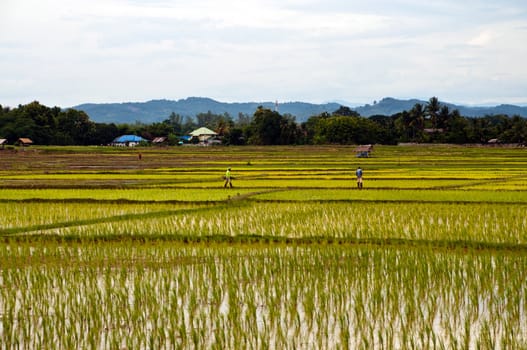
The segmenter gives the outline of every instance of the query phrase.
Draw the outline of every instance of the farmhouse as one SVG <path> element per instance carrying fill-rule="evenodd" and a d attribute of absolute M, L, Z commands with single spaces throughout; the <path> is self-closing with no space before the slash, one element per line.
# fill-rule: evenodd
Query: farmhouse
<path fill-rule="evenodd" d="M 191 136 L 198 139 L 199 143 L 203 144 L 207 144 L 214 140 L 214 137 L 218 135 L 217 133 L 205 127 L 201 127 L 191 132 L 190 135 Z"/>
<path fill-rule="evenodd" d="M 370 145 L 361 145 L 356 147 L 354 151 L 356 153 L 356 157 L 362 158 L 366 157 L 370 157 L 370 154 L 373 150 L 373 145 L 369 144 Z"/>
<path fill-rule="evenodd" d="M 112 146 L 127 147 L 133 147 L 138 145 L 139 143 L 144 142 L 148 142 L 148 140 L 136 135 L 123 135 L 114 139 L 111 144 Z"/>

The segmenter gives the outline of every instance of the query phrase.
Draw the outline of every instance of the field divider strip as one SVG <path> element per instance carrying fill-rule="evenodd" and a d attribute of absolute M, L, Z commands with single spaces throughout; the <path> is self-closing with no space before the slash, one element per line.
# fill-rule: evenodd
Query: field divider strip
<path fill-rule="evenodd" d="M 5 242 L 35 242 L 86 243 L 117 242 L 121 243 L 130 242 L 146 243 L 167 242 L 191 245 L 242 245 L 250 247 L 280 246 L 301 247 L 332 246 L 352 247 L 369 246 L 384 248 L 427 249 L 442 251 L 458 251 L 462 253 L 470 252 L 495 252 L 514 253 L 523 255 L 527 254 L 527 244 L 505 243 L 459 240 L 446 240 L 442 241 L 432 240 L 393 238 L 338 238 L 319 236 L 303 237 L 299 238 L 279 236 L 270 236 L 250 234 L 244 235 L 192 235 L 170 234 L 155 235 L 151 234 L 135 235 L 110 234 L 81 237 L 77 235 L 64 235 L 56 234 L 42 235 L 38 233 L 22 235 L 3 236 Z"/>
<path fill-rule="evenodd" d="M 104 199 L 82 198 L 51 199 L 49 198 L 26 198 L 24 199 L 0 199 L 0 203 L 82 203 L 87 204 L 91 203 L 96 204 L 100 203 L 109 204 L 175 204 L 211 205 L 218 205 L 229 201 L 229 199 L 223 200 L 146 200 L 120 199 Z"/>
<path fill-rule="evenodd" d="M 518 175 L 505 177 L 501 178 L 476 180 L 465 184 L 455 184 L 443 186 L 437 186 L 428 188 L 431 189 L 441 190 L 444 189 L 446 190 L 457 189 L 463 189 L 469 191 L 471 190 L 470 187 L 481 185 L 499 183 L 505 183 L 512 180 L 522 179 L 526 176 L 522 174 L 523 175 Z"/>
<path fill-rule="evenodd" d="M 312 199 L 302 199 L 298 200 L 294 199 L 289 200 L 287 199 L 268 199 L 248 198 L 248 200 L 258 203 L 351 203 L 404 203 L 427 204 L 458 204 L 462 205 L 467 204 L 479 204 L 502 205 L 522 205 L 527 204 L 527 202 L 497 201 L 469 201 L 471 200 L 463 201 L 429 200 L 416 200 L 408 199 L 410 200 L 398 199 L 394 200 L 384 199 Z"/>
<path fill-rule="evenodd" d="M 36 198 L 4 199 L 0 199 L 0 203 L 95 203 L 118 204 L 198 204 L 196 205 L 207 204 L 219 205 L 233 201 L 240 201 L 256 195 L 289 190 L 288 188 L 264 188 L 266 189 L 240 194 L 235 194 L 225 199 L 213 200 L 180 200 L 176 199 L 160 200 L 150 200 L 118 198 L 112 199 L 80 198 Z M 240 189 L 239 187 L 235 189 Z"/>

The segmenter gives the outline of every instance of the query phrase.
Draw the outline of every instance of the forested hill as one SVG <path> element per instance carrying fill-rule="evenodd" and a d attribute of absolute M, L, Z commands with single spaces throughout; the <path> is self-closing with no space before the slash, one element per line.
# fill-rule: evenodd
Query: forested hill
<path fill-rule="evenodd" d="M 138 121 L 145 123 L 161 122 L 169 117 L 172 112 L 180 115 L 184 117 L 195 117 L 197 114 L 210 112 L 214 114 L 223 114 L 227 113 L 235 120 L 240 113 L 252 116 L 259 106 L 274 110 L 276 106 L 275 102 L 261 102 L 227 103 L 219 102 L 209 98 L 193 97 L 185 98 L 177 101 L 169 100 L 153 100 L 146 102 L 113 103 L 105 104 L 84 104 L 72 107 L 74 109 L 81 110 L 85 112 L 89 115 L 90 119 L 96 122 L 112 123 L 131 123 Z M 296 117 L 297 122 L 301 122 L 306 120 L 311 116 L 327 112 L 331 113 L 341 106 L 337 103 L 315 104 L 300 102 L 288 102 L 278 104 L 278 112 L 283 115 L 290 114 Z"/>
<path fill-rule="evenodd" d="M 259 102 L 225 103 L 208 98 L 196 97 L 177 100 L 153 100 L 145 102 L 112 103 L 98 104 L 84 104 L 72 107 L 72 108 L 86 112 L 92 121 L 106 123 L 133 123 L 137 121 L 148 124 L 165 120 L 173 112 L 184 117 L 193 117 L 198 114 L 210 112 L 216 114 L 222 114 L 227 113 L 235 120 L 240 113 L 252 116 L 259 105 L 272 110 L 276 108 L 275 102 Z M 382 115 L 389 116 L 407 110 L 411 110 L 416 103 L 421 103 L 424 107 L 428 102 L 416 99 L 402 100 L 391 98 L 384 98 L 378 102 L 354 108 L 361 116 L 368 117 L 374 115 Z M 283 115 L 288 114 L 295 116 L 298 123 L 306 121 L 310 116 L 318 115 L 324 112 L 332 113 L 339 108 L 341 104 L 335 103 L 316 104 L 301 102 L 288 102 L 278 104 L 278 112 Z M 523 107 L 511 105 L 502 105 L 491 107 L 472 107 L 462 106 L 441 102 L 452 110 L 457 108 L 462 116 L 475 117 L 503 114 L 511 116 L 516 115 L 527 117 L 527 107 Z"/>

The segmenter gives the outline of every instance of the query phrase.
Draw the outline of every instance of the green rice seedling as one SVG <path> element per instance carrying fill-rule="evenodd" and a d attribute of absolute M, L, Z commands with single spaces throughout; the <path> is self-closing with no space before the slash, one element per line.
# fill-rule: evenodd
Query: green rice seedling
<path fill-rule="evenodd" d="M 182 203 L 127 203 L 124 205 L 121 203 L 108 203 L 104 202 L 95 204 L 88 202 L 58 202 L 54 203 L 38 202 L 25 202 L 17 206 L 12 202 L 0 202 L 0 210 L 3 214 L 0 218 L 0 229 L 36 226 L 63 222 L 64 223 L 82 220 L 95 222 L 99 218 L 106 218 L 134 214 L 141 214 L 151 212 L 155 213 L 181 209 L 196 208 L 200 204 Z"/>
<path fill-rule="evenodd" d="M 501 192 L 487 191 L 483 191 L 435 190 L 407 190 L 391 189 L 379 190 L 373 189 L 360 191 L 356 190 L 347 190 L 342 189 L 297 189 L 286 191 L 281 191 L 269 192 L 256 195 L 252 197 L 259 200 L 274 201 L 359 201 L 400 202 L 454 202 L 521 203 L 527 203 L 527 197 L 524 192 L 506 191 Z"/>
<path fill-rule="evenodd" d="M 14 158 L 6 159 L 0 182 L 0 235 L 0 342 L 4 348 L 249 348 L 523 348 L 527 346 L 525 251 L 527 226 L 523 185 L 526 161 L 521 150 L 468 148 L 440 146 L 410 147 L 378 147 L 374 158 L 356 160 L 351 147 L 226 148 L 221 150 L 174 150 L 150 152 L 159 162 L 148 159 L 139 167 L 128 151 L 94 153 L 93 149 L 63 159 L 59 149 L 47 150 L 54 155 L 31 153 L 47 169 L 31 168 Z M 240 190 L 230 191 L 215 187 L 224 168 L 238 164 Z M 352 170 L 360 160 L 371 186 L 363 191 L 352 190 L 354 180 Z M 496 189 L 510 189 L 503 194 Z"/>
<path fill-rule="evenodd" d="M 226 200 L 234 197 L 240 194 L 247 194 L 249 190 L 238 189 L 234 191 L 227 190 L 220 187 L 216 189 L 176 189 L 170 190 L 158 188 L 142 189 L 116 189 L 110 191 L 106 189 L 0 189 L 0 195 L 3 200 L 33 200 L 38 201 L 39 199 L 48 200 L 97 200 L 116 201 L 120 200 L 125 201 L 147 201 L 151 202 L 170 201 L 217 201 Z"/>
<path fill-rule="evenodd" d="M 396 203 L 363 203 L 359 204 L 341 203 L 262 203 L 240 206 L 206 207 L 202 209 L 163 212 L 149 216 L 141 215 L 136 217 L 130 216 L 125 220 L 96 221 L 55 227 L 48 230 L 41 230 L 41 234 L 50 234 L 82 239 L 93 237 L 118 237 L 122 239 L 157 239 L 192 242 L 234 241 L 247 242 L 253 241 L 300 242 L 366 243 L 399 245 L 404 244 L 414 244 L 422 246 L 495 247 L 502 245 L 504 249 L 514 249 L 515 245 L 527 243 L 527 221 L 523 214 L 526 209 L 524 205 L 478 204 L 407 203 L 403 205 Z"/>

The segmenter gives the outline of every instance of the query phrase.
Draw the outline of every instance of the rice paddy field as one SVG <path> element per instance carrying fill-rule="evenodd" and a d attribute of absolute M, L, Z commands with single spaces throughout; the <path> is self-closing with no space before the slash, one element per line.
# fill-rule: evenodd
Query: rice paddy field
<path fill-rule="evenodd" d="M 376 146 L 371 158 L 356 158 L 352 146 L 242 147 L 191 147 L 124 149 L 100 147 L 36 147 L 17 152 L 0 151 L 0 349 L 490 349 L 527 349 L 527 148 L 406 145 L 402 146 Z M 223 188 L 223 173 L 231 166 L 234 189 Z M 354 172 L 359 165 L 364 171 L 364 189 L 357 189 Z"/>

